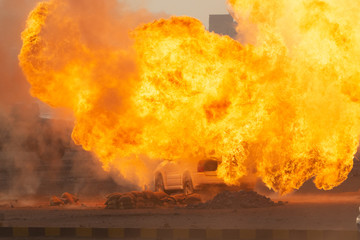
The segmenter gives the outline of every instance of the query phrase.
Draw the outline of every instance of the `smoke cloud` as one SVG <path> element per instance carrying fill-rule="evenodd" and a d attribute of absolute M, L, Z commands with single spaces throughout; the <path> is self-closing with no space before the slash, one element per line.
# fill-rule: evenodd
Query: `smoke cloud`
<path fill-rule="evenodd" d="M 30 10 L 35 6 L 36 2 L 35 0 L 21 0 L 17 1 L 5 0 L 0 0 L 0 28 L 2 33 L 2 37 L 0 43 L 0 66 L 1 64 L 0 73 L 0 107 L 4 108 L 8 108 L 9 104 L 28 101 L 31 99 L 28 90 L 30 86 L 28 82 L 26 81 L 18 64 L 17 56 L 21 48 L 21 44 L 22 44 L 20 36 L 22 31 L 25 26 L 25 21 Z"/>

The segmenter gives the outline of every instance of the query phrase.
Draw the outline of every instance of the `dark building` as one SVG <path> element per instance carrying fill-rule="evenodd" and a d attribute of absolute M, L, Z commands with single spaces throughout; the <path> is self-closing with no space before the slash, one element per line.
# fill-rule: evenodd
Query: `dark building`
<path fill-rule="evenodd" d="M 223 35 L 227 35 L 234 39 L 235 39 L 237 35 L 236 28 L 236 23 L 230 14 L 217 14 L 215 15 L 209 15 L 209 30 L 210 32 L 214 32 Z"/>

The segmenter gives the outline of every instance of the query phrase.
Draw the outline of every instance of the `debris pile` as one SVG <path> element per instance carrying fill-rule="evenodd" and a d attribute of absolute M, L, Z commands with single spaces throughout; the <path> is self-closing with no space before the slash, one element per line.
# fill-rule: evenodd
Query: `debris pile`
<path fill-rule="evenodd" d="M 277 202 L 272 201 L 270 198 L 259 194 L 253 191 L 246 191 L 243 190 L 239 191 L 224 191 L 219 193 L 212 199 L 203 203 L 199 194 L 184 195 L 186 194 L 169 195 L 163 192 L 141 191 L 135 191 L 124 193 L 113 193 L 107 196 L 107 200 L 105 204 L 107 209 L 136 209 L 162 207 L 174 207 L 204 209 L 228 209 L 251 208 L 268 207 L 284 205 L 286 203 L 281 201 Z"/>
<path fill-rule="evenodd" d="M 125 193 L 113 193 L 107 196 L 107 200 L 105 204 L 107 209 L 125 209 L 146 208 L 163 207 L 167 207 L 182 206 L 192 204 L 197 204 L 201 202 L 200 195 L 196 194 L 188 195 L 180 194 L 171 196 L 163 192 L 141 191 L 143 192 L 135 191 Z"/>
<path fill-rule="evenodd" d="M 210 209 L 228 209 L 251 208 L 270 207 L 275 206 L 283 205 L 286 203 L 281 201 L 277 202 L 272 201 L 271 199 L 265 196 L 259 194 L 253 191 L 246 191 L 242 190 L 235 192 L 227 191 L 221 192 L 212 199 L 204 203 L 192 204 L 188 205 L 187 208 Z"/>
<path fill-rule="evenodd" d="M 66 192 L 62 194 L 60 198 L 54 195 L 50 197 L 50 206 L 54 206 L 69 205 L 78 204 L 79 199 L 74 195 L 67 192 Z"/>

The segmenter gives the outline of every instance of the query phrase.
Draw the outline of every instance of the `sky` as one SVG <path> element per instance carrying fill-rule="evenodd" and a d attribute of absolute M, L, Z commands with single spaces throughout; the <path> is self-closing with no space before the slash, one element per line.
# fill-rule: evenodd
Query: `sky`
<path fill-rule="evenodd" d="M 144 7 L 154 13 L 164 12 L 170 15 L 174 15 L 181 16 L 185 15 L 197 18 L 208 28 L 209 14 L 228 14 L 226 0 L 130 0 L 131 4 L 135 7 Z"/>

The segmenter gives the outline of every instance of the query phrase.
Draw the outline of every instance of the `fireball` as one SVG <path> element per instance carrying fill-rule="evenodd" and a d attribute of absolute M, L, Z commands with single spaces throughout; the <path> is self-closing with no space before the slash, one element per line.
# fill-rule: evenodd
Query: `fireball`
<path fill-rule="evenodd" d="M 23 47 L 19 56 L 20 65 L 31 86 L 31 94 L 53 107 L 66 107 L 73 111 L 75 119 L 72 139 L 86 150 L 94 153 L 103 164 L 104 171 L 117 170 L 120 175 L 141 185 L 149 181 L 156 159 L 175 158 L 191 162 L 203 157 L 214 156 L 223 159 L 217 173 L 227 184 L 240 184 L 243 177 L 255 175 L 269 187 L 283 195 L 297 189 L 306 181 L 312 178 L 317 188 L 328 190 L 342 183 L 352 169 L 353 157 L 359 142 L 360 124 L 360 76 L 357 65 L 360 54 L 360 36 L 357 31 L 360 27 L 359 2 L 346 0 L 342 2 L 331 0 L 298 1 L 228 0 L 229 10 L 238 23 L 238 31 L 242 37 L 242 42 L 207 31 L 199 20 L 189 17 L 172 17 L 147 23 L 151 18 L 142 12 L 130 13 L 116 5 L 116 1 L 94 1 L 94 6 L 87 6 L 84 1 L 53 0 L 39 4 L 28 17 L 27 26 L 22 35 Z"/>

